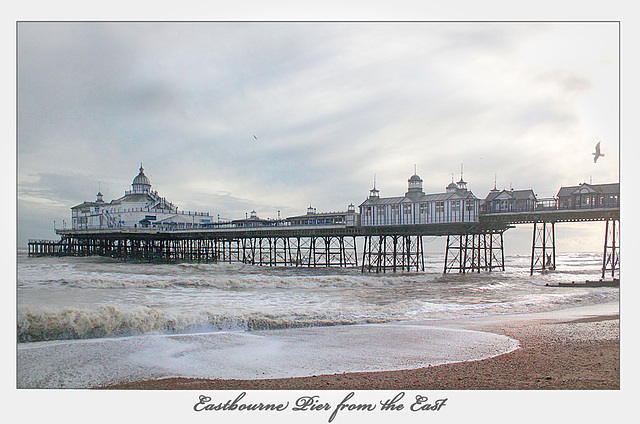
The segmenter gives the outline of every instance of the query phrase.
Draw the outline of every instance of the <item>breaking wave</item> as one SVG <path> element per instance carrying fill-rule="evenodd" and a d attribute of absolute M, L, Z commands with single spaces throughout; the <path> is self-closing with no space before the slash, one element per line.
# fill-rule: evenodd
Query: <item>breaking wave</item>
<path fill-rule="evenodd" d="M 221 331 L 247 331 L 465 317 L 484 315 L 532 312 L 618 300 L 618 288 L 547 288 L 546 283 L 568 282 L 599 278 L 601 254 L 566 254 L 558 256 L 559 268 L 554 273 L 529 275 L 529 257 L 514 255 L 506 259 L 506 271 L 488 273 L 442 274 L 441 262 L 432 262 L 427 272 L 402 274 L 362 274 L 359 269 L 293 268 L 275 268 L 235 264 L 141 264 L 125 263 L 104 258 L 29 258 L 18 254 L 17 290 L 18 296 L 17 342 L 118 337 L 149 334 L 173 334 Z"/>
<path fill-rule="evenodd" d="M 223 315 L 205 311 L 192 313 L 165 310 L 144 306 L 131 307 L 101 306 L 95 309 L 83 309 L 69 308 L 58 311 L 42 311 L 38 312 L 27 310 L 18 313 L 17 326 L 17 334 L 18 342 L 26 342 L 132 336 L 147 334 L 167 334 L 198 333 L 222 331 L 251 331 L 279 329 L 389 322 L 391 318 L 339 314 L 313 315 L 296 314 L 275 316 L 268 314 L 242 315 Z"/>

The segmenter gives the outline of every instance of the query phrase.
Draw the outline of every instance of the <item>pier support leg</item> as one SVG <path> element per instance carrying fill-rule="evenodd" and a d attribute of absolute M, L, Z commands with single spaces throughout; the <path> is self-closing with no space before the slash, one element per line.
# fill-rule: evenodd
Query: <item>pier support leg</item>
<path fill-rule="evenodd" d="M 501 230 L 500 232 L 488 234 L 490 241 L 488 249 L 489 253 L 488 270 L 491 271 L 495 268 L 505 271 L 504 264 L 503 232 Z"/>
<path fill-rule="evenodd" d="M 543 271 L 550 270 L 555 270 L 556 266 L 555 235 L 555 222 L 541 222 L 543 223 L 534 222 L 530 275 L 533 275 L 534 270 L 539 270 Z"/>
<path fill-rule="evenodd" d="M 424 271 L 424 254 L 423 249 L 422 236 L 394 235 L 385 235 L 381 236 L 366 236 L 364 242 L 364 247 L 362 267 L 362 271 L 367 271 L 379 273 L 389 270 L 393 272 L 416 271 Z M 354 257 L 355 255 L 355 239 L 354 241 Z"/>
<path fill-rule="evenodd" d="M 616 269 L 619 269 L 619 233 L 620 225 L 619 220 L 613 219 L 606 220 L 604 248 L 601 279 L 604 279 L 607 272 L 610 271 L 611 278 L 614 279 Z"/>
<path fill-rule="evenodd" d="M 445 253 L 444 272 L 445 274 L 456 268 L 460 273 L 464 272 L 463 267 L 464 260 L 463 259 L 464 244 L 463 235 L 451 235 L 447 235 L 447 240 Z"/>
<path fill-rule="evenodd" d="M 457 269 L 458 273 L 492 271 L 495 269 L 504 270 L 503 231 L 495 230 L 489 230 L 485 232 L 464 234 L 458 235 L 454 234 L 447 235 L 447 242 L 445 254 L 444 269 L 445 274 Z"/>

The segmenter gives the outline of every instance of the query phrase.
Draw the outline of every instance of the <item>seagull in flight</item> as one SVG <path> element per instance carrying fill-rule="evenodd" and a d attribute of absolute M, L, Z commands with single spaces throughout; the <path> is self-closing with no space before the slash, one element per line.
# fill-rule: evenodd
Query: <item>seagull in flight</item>
<path fill-rule="evenodd" d="M 603 157 L 606 156 L 602 153 L 601 152 L 600 147 L 600 143 L 599 141 L 595 147 L 595 153 L 592 153 L 593 156 L 594 154 L 594 163 L 596 163 L 599 157 Z"/>
<path fill-rule="evenodd" d="M 257 141 L 257 139 L 256 135 L 253 135 L 254 139 L 256 139 Z"/>

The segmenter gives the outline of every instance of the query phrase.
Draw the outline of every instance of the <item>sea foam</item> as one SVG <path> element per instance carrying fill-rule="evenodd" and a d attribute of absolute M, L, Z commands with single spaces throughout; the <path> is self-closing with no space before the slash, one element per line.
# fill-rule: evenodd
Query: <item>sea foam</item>
<path fill-rule="evenodd" d="M 446 329 L 412 325 L 391 325 L 385 324 L 293 329 L 244 333 L 229 332 L 172 336 L 149 336 L 81 341 L 44 342 L 19 345 L 18 351 L 18 388 L 86 388 L 122 382 L 169 377 L 240 379 L 255 379 L 293 377 L 350 372 L 362 372 L 417 368 L 459 361 L 478 360 L 508 352 L 518 348 L 517 341 L 501 335 L 472 331 Z"/>

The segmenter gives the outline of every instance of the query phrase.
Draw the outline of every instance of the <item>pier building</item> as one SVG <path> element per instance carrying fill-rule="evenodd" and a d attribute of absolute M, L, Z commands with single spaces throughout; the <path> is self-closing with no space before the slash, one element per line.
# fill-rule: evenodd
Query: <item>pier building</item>
<path fill-rule="evenodd" d="M 530 211 L 535 209 L 537 202 L 537 197 L 532 189 L 518 190 L 513 189 L 500 191 L 494 186 L 485 199 L 483 204 L 482 211 L 488 213 L 493 213 L 513 211 Z"/>
<path fill-rule="evenodd" d="M 359 224 L 359 215 L 356 213 L 354 204 L 350 204 L 348 207 L 346 212 L 328 212 L 318 213 L 315 207 L 309 206 L 305 215 L 287 217 L 286 220 L 290 225 L 295 226 L 322 225 L 338 225 L 355 226 Z"/>
<path fill-rule="evenodd" d="M 369 196 L 360 206 L 361 226 L 410 225 L 440 223 L 471 222 L 477 222 L 479 217 L 480 201 L 467 187 L 462 175 L 458 183 L 451 182 L 446 188 L 444 193 L 425 194 L 423 190 L 423 180 L 415 173 L 408 180 L 408 189 L 404 196 L 381 198 L 378 190 L 375 186 L 370 191 Z"/>
<path fill-rule="evenodd" d="M 255 227 L 271 226 L 275 225 L 282 224 L 282 221 L 274 221 L 266 219 L 260 218 L 255 210 L 252 210 L 249 216 L 243 219 L 238 219 L 230 221 L 234 227 L 242 228 Z"/>
<path fill-rule="evenodd" d="M 140 228 L 155 227 L 181 229 L 192 228 L 212 221 L 209 213 L 199 212 L 190 212 L 178 211 L 178 207 L 151 189 L 152 186 L 141 165 L 137 176 L 133 179 L 132 190 L 125 191 L 125 195 L 106 204 L 102 193 L 98 191 L 96 201 L 90 202 L 86 201 L 71 208 L 72 216 L 72 229 L 77 230 L 123 228 Z"/>
<path fill-rule="evenodd" d="M 620 183 L 598 184 L 594 184 L 582 183 L 577 186 L 561 187 L 557 194 L 558 203 L 558 207 L 562 209 L 584 208 L 605 207 L 616 207 L 619 205 L 620 187 Z"/>

